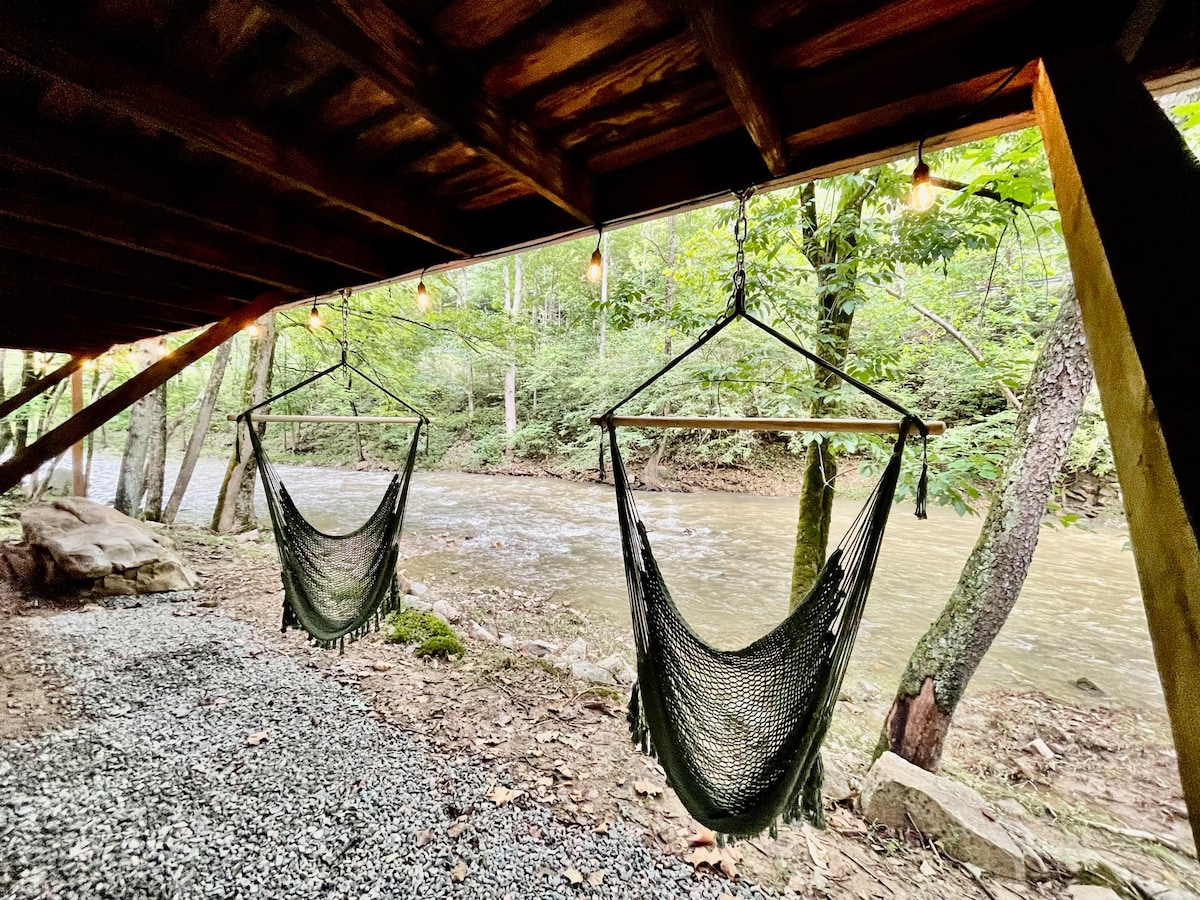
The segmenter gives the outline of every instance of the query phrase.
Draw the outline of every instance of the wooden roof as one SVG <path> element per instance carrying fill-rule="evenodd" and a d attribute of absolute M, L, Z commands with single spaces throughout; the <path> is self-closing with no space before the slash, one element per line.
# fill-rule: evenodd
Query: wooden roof
<path fill-rule="evenodd" d="M 82 352 L 213 321 L 271 288 L 298 299 L 587 229 L 754 183 L 786 183 L 911 153 L 921 135 L 957 141 L 1030 123 L 1033 60 L 1058 50 L 1116 42 L 1142 21 L 1155 22 L 1134 64 L 1146 79 L 1169 79 L 1196 69 L 1198 12 L 1190 0 L 1149 0 L 668 0 L 259 0 L 5 0 L 0 9 L 0 338 L 2 346 Z"/>

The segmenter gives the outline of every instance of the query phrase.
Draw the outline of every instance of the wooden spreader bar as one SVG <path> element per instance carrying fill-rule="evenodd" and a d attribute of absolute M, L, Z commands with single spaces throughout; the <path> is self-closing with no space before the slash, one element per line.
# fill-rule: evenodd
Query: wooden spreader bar
<path fill-rule="evenodd" d="M 898 433 L 900 424 L 897 420 L 840 419 L 818 418 L 712 417 L 650 416 L 612 416 L 613 425 L 625 427 L 725 430 L 794 431 L 885 434 Z M 939 435 L 945 432 L 945 422 L 935 421 L 926 423 L 929 435 Z M 595 425 L 600 424 L 605 420 L 600 416 L 593 416 L 590 421 Z"/>
<path fill-rule="evenodd" d="M 420 418 L 413 416 L 356 416 L 268 414 L 252 413 L 247 418 L 256 423 L 308 423 L 331 424 L 407 424 L 414 425 L 422 422 Z M 228 421 L 238 421 L 238 415 L 227 415 Z"/>

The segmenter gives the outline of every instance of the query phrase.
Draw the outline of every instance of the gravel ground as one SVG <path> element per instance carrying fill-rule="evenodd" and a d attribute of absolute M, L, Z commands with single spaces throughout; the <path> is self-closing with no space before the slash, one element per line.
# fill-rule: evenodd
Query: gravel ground
<path fill-rule="evenodd" d="M 75 724 L 66 730 L 0 744 L 0 896 L 74 898 L 694 897 L 761 896 L 756 889 L 711 878 L 697 880 L 689 865 L 646 849 L 636 835 L 618 825 L 605 835 L 558 823 L 549 809 L 523 799 L 499 807 L 484 798 L 505 776 L 472 761 L 438 759 L 413 737 L 377 719 L 359 692 L 337 684 L 257 641 L 252 628 L 184 602 L 28 619 L 34 652 L 66 680 L 66 707 Z M 266 730 L 266 741 L 253 747 L 247 737 Z"/>

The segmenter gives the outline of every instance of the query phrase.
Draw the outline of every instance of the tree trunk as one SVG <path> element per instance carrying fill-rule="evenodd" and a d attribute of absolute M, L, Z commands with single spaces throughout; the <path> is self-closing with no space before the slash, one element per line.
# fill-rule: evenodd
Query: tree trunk
<path fill-rule="evenodd" d="M 14 413 L 13 438 L 13 451 L 15 457 L 25 450 L 28 441 L 29 413 L 28 406 Z M 22 351 L 20 373 L 19 390 L 23 390 L 31 385 L 36 379 L 33 363 L 33 354 L 28 351 Z"/>
<path fill-rule="evenodd" d="M 608 234 L 604 233 L 601 237 L 601 293 L 598 347 L 600 360 L 604 361 L 606 353 L 607 330 L 608 279 L 609 257 L 609 243 Z"/>
<path fill-rule="evenodd" d="M 90 397 L 89 403 L 95 402 L 101 396 L 113 377 L 113 373 L 110 367 L 102 373 L 98 370 L 94 373 L 93 386 Z M 94 455 L 94 443 L 95 431 L 88 433 L 86 449 L 86 461 L 84 477 L 85 495 L 90 484 L 90 480 Z"/>
<path fill-rule="evenodd" d="M 505 374 L 504 395 L 506 446 L 506 457 L 511 462 L 514 450 L 514 438 L 517 427 L 517 416 L 515 395 L 517 367 L 515 359 L 515 347 L 510 340 L 510 353 L 513 357 Z M 514 269 L 513 287 L 511 294 L 507 291 L 507 269 L 505 269 L 506 276 L 505 309 L 511 319 L 515 319 L 519 312 L 522 300 L 523 280 L 523 267 L 520 255 L 513 257 Z"/>
<path fill-rule="evenodd" d="M 234 341 L 230 340 L 220 346 L 215 355 L 207 384 L 202 394 L 193 431 L 186 447 L 183 460 L 164 513 L 163 521 L 169 524 L 175 520 L 201 452 L 211 421 Z"/>
<path fill-rule="evenodd" d="M 7 419 L 0 419 L 0 454 L 1 456 L 13 440 L 13 435 L 11 425 Z M 7 398 L 7 394 L 5 377 L 6 373 L 5 368 L 6 351 L 0 348 L 0 404 Z"/>
<path fill-rule="evenodd" d="M 820 356 L 832 365 L 843 368 L 848 354 L 855 302 L 858 298 L 857 275 L 856 235 L 861 225 L 864 206 L 878 180 L 880 170 L 874 170 L 867 180 L 840 199 L 835 221 L 824 244 L 814 238 L 818 231 L 815 185 L 809 183 L 802 196 L 807 221 L 804 240 L 805 253 L 816 274 L 819 309 L 816 333 Z M 811 441 L 806 449 L 801 488 L 790 600 L 793 609 L 803 601 L 825 562 L 835 490 L 836 461 L 826 439 Z M 835 415 L 838 405 L 836 394 L 842 380 L 825 369 L 814 366 L 812 416 L 818 418 Z M 830 278 L 837 286 L 829 287 Z"/>
<path fill-rule="evenodd" d="M 154 399 L 150 411 L 151 431 L 147 458 L 145 498 L 143 516 L 148 521 L 161 521 L 165 473 L 165 461 L 168 435 L 167 416 L 167 404 L 168 400 L 167 383 L 164 383 L 150 395 Z"/>
<path fill-rule="evenodd" d="M 1031 562 L 1048 500 L 1070 443 L 1093 378 L 1078 303 L 1073 289 L 1063 301 L 1036 364 L 1022 402 L 1004 472 L 975 547 L 944 610 L 919 642 L 903 675 L 877 750 L 890 750 L 932 772 L 938 765 L 950 720 L 968 682 L 1017 601 Z"/>
<path fill-rule="evenodd" d="M 257 525 L 254 507 L 254 477 L 256 473 L 256 463 L 248 437 L 243 436 L 240 445 L 240 456 L 235 452 L 228 464 L 212 520 L 212 529 L 219 533 L 249 530 Z M 243 392 L 243 409 L 265 400 L 270 395 L 276 337 L 275 314 L 271 313 L 259 319 L 259 336 L 251 339 L 250 352 Z M 261 435 L 265 430 L 265 423 L 256 425 Z"/>
<path fill-rule="evenodd" d="M 129 424 L 118 477 L 114 506 L 119 511 L 131 517 L 137 517 L 142 496 L 144 492 L 146 464 L 153 427 L 152 407 L 155 401 L 152 393 L 133 404 L 130 410 Z M 153 362 L 148 348 L 140 347 L 137 354 L 138 372 L 144 369 Z"/>

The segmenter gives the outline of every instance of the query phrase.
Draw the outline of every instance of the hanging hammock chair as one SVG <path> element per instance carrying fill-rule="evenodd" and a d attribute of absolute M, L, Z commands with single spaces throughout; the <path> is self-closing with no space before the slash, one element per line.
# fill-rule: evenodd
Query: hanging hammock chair
<path fill-rule="evenodd" d="M 265 493 L 280 559 L 284 598 L 282 630 L 299 626 L 322 648 L 342 647 L 348 635 L 352 640 L 366 633 L 372 625 L 378 629 L 382 615 L 401 607 L 396 582 L 398 544 L 421 431 L 429 419 L 347 361 L 344 347 L 341 361 L 286 390 L 251 407 L 237 417 L 240 438 L 241 423 L 246 422 Z M 359 422 L 405 424 L 414 426 L 402 472 L 394 475 L 377 508 L 360 528 L 346 534 L 327 534 L 312 526 L 298 509 L 267 452 L 254 423 L 275 421 L 302 422 Z M 366 382 L 411 412 L 413 416 L 393 417 L 256 415 L 256 411 L 314 382 L 342 371 Z"/>
<path fill-rule="evenodd" d="M 594 421 L 604 426 L 611 455 L 625 569 L 635 637 L 638 679 L 628 707 L 633 742 L 659 759 L 669 783 L 692 815 L 721 836 L 752 836 L 781 822 L 806 820 L 823 827 L 821 796 L 823 772 L 819 749 L 829 725 L 863 611 L 897 484 L 906 440 L 912 431 L 926 437 L 930 427 L 897 403 L 819 358 L 746 311 L 742 251 L 747 193 L 739 195 L 738 260 L 729 310 L 698 341 Z M 674 425 L 665 417 L 617 417 L 616 411 L 738 319 L 743 319 L 900 414 L 902 418 L 885 424 L 897 437 L 880 481 L 842 541 L 832 553 L 803 601 L 771 632 L 738 650 L 716 650 L 689 627 L 669 592 L 634 502 L 616 434 L 620 424 Z M 758 419 L 735 422 L 732 426 L 764 429 L 883 431 L 884 422 Z M 923 464 L 917 495 L 917 516 L 924 519 L 926 474 Z M 680 427 L 706 427 L 692 419 L 678 419 Z M 713 420 L 711 427 L 730 427 L 729 420 Z M 601 473 L 605 442 L 601 442 Z"/>

